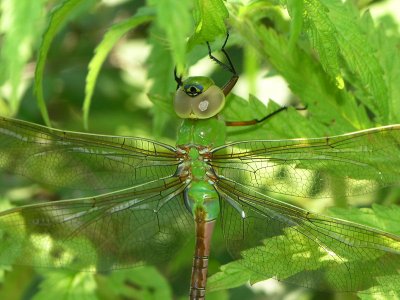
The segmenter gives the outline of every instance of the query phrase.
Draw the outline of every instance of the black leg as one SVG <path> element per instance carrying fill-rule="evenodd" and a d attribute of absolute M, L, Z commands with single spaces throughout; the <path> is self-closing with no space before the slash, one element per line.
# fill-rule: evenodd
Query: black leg
<path fill-rule="evenodd" d="M 208 54 L 211 60 L 212 60 L 225 69 L 234 75 L 237 75 L 236 71 L 230 58 L 228 54 L 225 49 L 225 47 L 229 38 L 229 32 L 227 32 L 226 38 L 221 48 L 221 52 L 224 53 L 225 56 L 228 62 L 228 64 L 226 64 L 222 62 L 212 55 L 211 47 L 210 46 L 209 42 L 207 42 L 208 50 Z"/>
<path fill-rule="evenodd" d="M 289 107 L 285 106 L 284 106 L 271 113 L 260 119 L 257 119 L 245 121 L 227 121 L 225 122 L 226 126 L 245 126 L 254 125 L 263 122 L 277 114 L 285 110 Z M 307 108 L 307 106 L 303 107 L 295 108 L 297 110 L 306 110 Z"/>
<path fill-rule="evenodd" d="M 182 86 L 182 76 L 178 76 L 177 74 L 177 70 L 175 66 L 174 71 L 174 78 L 177 83 L 177 88 L 175 89 L 179 89 L 180 86 Z"/>
<path fill-rule="evenodd" d="M 222 87 L 223 92 L 225 96 L 227 96 L 233 88 L 238 80 L 238 76 L 231 60 L 228 54 L 225 49 L 229 36 L 229 32 L 227 32 L 227 35 L 225 40 L 221 48 L 221 51 L 225 56 L 228 62 L 228 64 L 226 64 L 222 62 L 212 55 L 210 44 L 207 41 L 208 50 L 208 54 L 211 60 L 215 62 L 220 66 L 226 70 L 233 74 L 229 81 Z"/>

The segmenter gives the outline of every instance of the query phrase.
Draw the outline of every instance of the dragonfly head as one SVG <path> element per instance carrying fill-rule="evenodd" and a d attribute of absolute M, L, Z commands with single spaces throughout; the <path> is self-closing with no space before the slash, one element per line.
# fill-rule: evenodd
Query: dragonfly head
<path fill-rule="evenodd" d="M 201 119 L 205 119 L 210 118 L 218 114 L 224 106 L 225 102 L 225 97 L 222 90 L 217 86 L 215 84 L 210 78 L 198 76 L 196 77 L 190 77 L 182 82 L 176 93 L 174 103 L 174 109 L 178 116 L 182 118 Z"/>

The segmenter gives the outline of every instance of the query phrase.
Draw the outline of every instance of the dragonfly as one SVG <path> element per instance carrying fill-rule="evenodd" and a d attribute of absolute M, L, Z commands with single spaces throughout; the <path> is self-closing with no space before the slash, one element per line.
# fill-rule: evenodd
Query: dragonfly
<path fill-rule="evenodd" d="M 245 126 L 264 121 L 274 113 L 260 120 L 226 122 L 218 115 L 224 107 L 226 97 L 231 91 L 239 77 L 225 49 L 227 38 L 221 49 L 228 61 L 224 63 L 214 57 L 209 46 L 209 57 L 232 74 L 230 79 L 221 89 L 209 77 L 197 76 L 184 79 L 175 73 L 177 88 L 173 106 L 177 115 L 182 119 L 175 147 L 147 138 L 102 135 L 59 130 L 15 119 L 0 117 L 0 169 L 26 177 L 49 186 L 96 192 L 98 196 L 43 202 L 15 207 L 0 212 L 0 265 L 29 265 L 47 267 L 102 271 L 131 267 L 143 264 L 159 264 L 174 256 L 188 238 L 194 234 L 195 242 L 189 293 L 190 300 L 205 299 L 209 256 L 213 231 L 217 220 L 221 223 L 226 246 L 231 255 L 249 269 L 268 278 L 272 277 L 308 288 L 349 292 L 363 291 L 372 287 L 382 293 L 400 288 L 395 279 L 400 273 L 400 237 L 380 230 L 343 220 L 309 212 L 278 199 L 285 196 L 310 197 L 311 186 L 317 189 L 338 190 L 345 196 L 370 193 L 376 189 L 400 184 L 400 125 L 392 125 L 329 137 L 280 140 L 258 139 L 226 143 L 226 126 Z M 356 189 L 348 189 L 332 184 L 332 179 L 340 180 Z M 295 188 L 289 188 L 288 183 L 294 184 Z"/>

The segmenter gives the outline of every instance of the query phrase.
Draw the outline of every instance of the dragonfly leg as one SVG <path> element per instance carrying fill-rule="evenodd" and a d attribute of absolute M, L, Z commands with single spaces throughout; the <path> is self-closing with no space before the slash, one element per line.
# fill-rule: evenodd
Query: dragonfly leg
<path fill-rule="evenodd" d="M 277 114 L 283 111 L 288 109 L 288 106 L 284 106 L 271 113 L 260 119 L 256 119 L 245 121 L 225 121 L 225 125 L 228 126 L 245 126 L 254 125 L 263 122 Z M 307 106 L 303 107 L 295 107 L 296 110 L 306 110 L 307 108 Z"/>
<path fill-rule="evenodd" d="M 177 73 L 177 69 L 175 66 L 174 71 L 174 78 L 177 83 L 177 89 L 176 87 L 177 91 L 179 87 L 182 86 L 182 75 L 178 76 Z"/>
<path fill-rule="evenodd" d="M 228 64 L 226 64 L 222 62 L 212 55 L 211 47 L 210 46 L 209 42 L 207 42 L 209 58 L 215 62 L 220 66 L 228 71 L 233 74 L 233 75 L 228 82 L 224 85 L 222 89 L 225 96 L 229 94 L 229 93 L 233 88 L 238 80 L 239 76 L 238 76 L 234 66 L 228 54 L 225 49 L 229 36 L 229 32 L 227 32 L 226 38 L 221 49 L 221 51 L 225 56 L 228 62 Z"/>

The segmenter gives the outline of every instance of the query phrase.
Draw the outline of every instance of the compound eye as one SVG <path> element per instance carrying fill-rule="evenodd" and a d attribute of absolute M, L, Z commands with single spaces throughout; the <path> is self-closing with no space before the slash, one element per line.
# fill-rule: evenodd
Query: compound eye
<path fill-rule="evenodd" d="M 189 84 L 191 85 L 186 85 L 184 86 L 184 90 L 187 95 L 191 97 L 194 97 L 202 93 L 204 88 L 203 87 L 202 85 L 197 85 Z"/>

